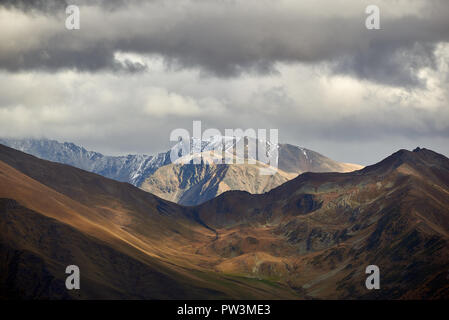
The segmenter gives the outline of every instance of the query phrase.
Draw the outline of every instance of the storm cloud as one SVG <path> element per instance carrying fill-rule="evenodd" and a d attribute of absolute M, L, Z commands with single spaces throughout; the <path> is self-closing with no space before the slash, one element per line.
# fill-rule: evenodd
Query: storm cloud
<path fill-rule="evenodd" d="M 435 45 L 449 40 L 449 4 L 445 1 L 414 1 L 380 2 L 381 30 L 366 30 L 365 25 L 365 8 L 369 2 L 357 1 L 316 1 L 312 2 L 282 1 L 278 2 L 268 1 L 116 1 L 71 1 L 81 7 L 81 30 L 69 31 L 64 28 L 65 13 L 63 5 L 65 1 L 31 1 L 7 2 L 1 14 L 2 26 L 0 41 L 6 45 L 0 52 L 0 68 L 10 71 L 38 69 L 42 70 L 74 69 L 82 71 L 117 70 L 121 67 L 114 58 L 117 52 L 137 53 L 144 55 L 159 55 L 164 58 L 167 68 L 197 68 L 207 75 L 223 77 L 236 77 L 243 73 L 262 74 L 276 72 L 275 63 L 329 63 L 336 73 L 350 74 L 357 77 L 391 85 L 414 86 L 425 85 L 416 74 L 421 67 L 433 67 Z M 23 33 L 9 35 L 7 25 L 17 19 L 24 21 Z M 138 72 L 142 68 L 126 64 L 123 68 Z M 10 37 L 14 37 L 14 46 L 7 46 Z M 32 10 L 33 6 L 47 13 Z M 25 16 L 11 8 L 24 11 Z"/>
<path fill-rule="evenodd" d="M 355 1 L 286 1 L 248 0 L 114 1 L 0 1 L 0 137 L 44 137 L 78 143 L 88 148 L 110 154 L 139 153 L 149 154 L 168 149 L 170 131 L 176 128 L 191 128 L 193 120 L 201 120 L 204 128 L 279 128 L 279 141 L 304 146 L 342 161 L 369 164 L 401 148 L 415 148 L 418 144 L 449 155 L 449 2 L 441 0 Z M 65 29 L 65 7 L 70 4 L 79 5 L 81 15 L 81 30 Z M 367 30 L 365 7 L 374 3 L 380 7 L 380 30 Z"/>

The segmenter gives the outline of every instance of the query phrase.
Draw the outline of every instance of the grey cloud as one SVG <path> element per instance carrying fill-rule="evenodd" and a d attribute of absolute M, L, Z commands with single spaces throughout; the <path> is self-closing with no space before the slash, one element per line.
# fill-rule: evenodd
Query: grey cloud
<path fill-rule="evenodd" d="M 336 73 L 351 74 L 363 79 L 371 80 L 389 85 L 397 85 L 409 87 L 425 86 L 425 82 L 418 78 L 417 72 L 424 67 L 435 68 L 435 58 L 434 54 L 436 45 L 441 42 L 449 41 L 449 25 L 447 18 L 449 14 L 448 6 L 445 6 L 442 12 L 434 15 L 435 20 L 412 17 L 405 17 L 400 19 L 383 21 L 383 26 L 382 30 L 372 32 L 366 29 L 365 33 L 368 39 L 367 47 L 363 50 L 357 49 L 334 60 L 333 68 Z"/>
<path fill-rule="evenodd" d="M 69 69 L 83 71 L 95 71 L 104 70 L 134 72 L 141 72 L 147 70 L 147 66 L 143 64 L 126 60 L 119 63 L 114 57 L 115 51 L 106 43 L 101 42 L 88 45 L 85 49 L 71 49 L 64 46 L 64 43 L 68 42 L 57 37 L 50 40 L 45 46 L 11 55 L 2 55 L 0 51 L 0 66 L 5 65 L 7 71 L 20 71 L 31 70 L 52 71 L 62 69 Z"/>
<path fill-rule="evenodd" d="M 313 77 L 313 67 L 283 66 L 294 72 L 294 77 L 282 74 L 271 77 L 249 77 L 245 79 L 201 79 L 193 72 L 166 72 L 161 69 L 154 73 L 116 75 L 110 72 L 92 73 L 63 72 L 55 74 L 41 73 L 11 75 L 0 71 L 0 135 L 25 136 L 32 135 L 79 143 L 88 148 L 106 153 L 121 154 L 138 152 L 150 154 L 168 149 L 170 131 L 176 128 L 185 128 L 192 132 L 192 120 L 201 120 L 203 128 L 216 128 L 223 132 L 227 128 L 278 128 L 280 141 L 305 146 L 339 160 L 357 162 L 364 164 L 372 163 L 374 158 L 403 147 L 415 148 L 418 144 L 448 154 L 449 114 L 447 99 L 440 105 L 421 106 L 419 102 L 432 97 L 434 92 L 423 88 L 416 105 L 408 103 L 411 93 L 407 91 L 408 98 L 398 102 L 389 98 L 396 88 L 386 88 L 388 93 L 377 93 L 368 101 L 355 98 L 348 102 L 346 95 L 351 94 L 352 85 L 359 90 L 355 80 L 350 80 L 349 89 L 340 90 L 340 81 L 325 80 L 337 86 L 336 90 L 322 85 L 321 77 Z M 186 98 L 191 97 L 199 105 L 200 113 L 179 113 L 164 112 L 173 107 L 170 94 Z M 160 100 L 161 114 L 145 112 L 149 96 Z M 208 103 L 199 103 L 210 97 L 223 103 L 222 111 L 208 108 Z M 376 149 L 368 150 L 367 145 L 382 147 L 382 152 Z M 352 150 L 344 152 L 337 149 L 343 145 Z M 374 87 L 374 92 L 378 89 L 376 85 L 367 83 L 362 85 Z M 166 94 L 153 88 L 167 88 Z M 332 102 L 327 98 L 322 98 L 330 95 Z M 444 140 L 447 146 L 442 148 Z"/>
<path fill-rule="evenodd" d="M 49 13 L 56 14 L 64 10 L 67 6 L 72 4 L 77 5 L 89 5 L 100 6 L 108 10 L 113 10 L 121 8 L 132 4 L 141 3 L 146 0 L 0 0 L 0 6 L 7 8 L 13 8 L 27 12 L 35 10 L 44 12 Z"/>
<path fill-rule="evenodd" d="M 42 35 L 42 46 L 13 53 L 0 51 L 0 68 L 10 71 L 33 69 L 46 69 L 53 70 L 65 68 L 92 71 L 106 69 L 117 70 L 117 62 L 113 59 L 116 51 L 162 55 L 170 68 L 195 68 L 206 74 L 222 77 L 233 77 L 245 73 L 265 74 L 276 71 L 275 62 L 330 63 L 336 73 L 350 74 L 360 78 L 387 84 L 410 87 L 422 85 L 416 74 L 420 67 L 433 67 L 433 48 L 438 42 L 449 41 L 449 2 L 430 1 L 422 16 L 390 17 L 381 20 L 382 31 L 365 30 L 363 5 L 359 15 L 341 17 L 327 16 L 321 17 L 283 10 L 273 10 L 274 6 L 265 2 L 240 10 L 238 6 L 223 2 L 212 3 L 197 1 L 179 8 L 175 6 L 171 9 L 157 1 L 147 3 L 118 1 L 95 1 L 88 6 L 81 8 L 82 26 L 77 35 L 70 34 L 63 27 L 52 35 Z M 99 16 L 89 13 L 97 7 L 103 7 L 106 11 Z M 127 70 L 132 71 L 146 69 L 141 66 L 131 65 Z M 44 7 L 44 2 L 38 1 L 36 7 Z M 19 1 L 26 7 L 30 1 Z M 386 6 L 381 12 L 389 12 Z M 10 6 L 12 1 L 7 1 L 5 5 Z M 60 14 L 57 19 L 65 19 Z M 115 10 L 114 14 L 110 13 L 111 8 Z"/>
<path fill-rule="evenodd" d="M 362 79 L 371 80 L 393 86 L 397 85 L 407 87 L 426 86 L 425 80 L 419 78 L 417 74 L 420 69 L 424 67 L 435 68 L 435 58 L 434 54 L 436 43 L 417 43 L 404 45 L 403 47 L 396 47 L 396 45 L 389 43 L 380 42 L 375 45 L 375 49 L 364 52 L 346 56 L 338 60 L 333 67 L 334 72 L 344 74 L 350 74 Z"/>
<path fill-rule="evenodd" d="M 38 11 L 48 13 L 53 13 L 64 9 L 68 4 L 66 0 L 0 0 L 0 6 L 2 6 L 9 9 L 12 8 L 18 9 L 27 12 L 34 11 Z"/>
<path fill-rule="evenodd" d="M 278 128 L 281 142 L 292 143 L 316 150 L 337 160 L 369 164 L 401 148 L 415 148 L 418 144 L 449 155 L 449 92 L 447 68 L 441 61 L 449 61 L 449 46 L 437 55 L 436 44 L 449 40 L 449 1 L 428 1 L 419 13 L 407 14 L 381 7 L 381 31 L 369 31 L 364 28 L 363 6 L 342 8 L 344 14 L 333 14 L 338 8 L 319 7 L 317 12 L 313 10 L 286 10 L 261 0 L 243 8 L 232 4 L 239 1 L 197 1 L 181 6 L 167 5 L 168 1 L 137 2 L 131 1 L 73 1 L 66 2 L 89 5 L 81 6 L 81 31 L 67 31 L 64 27 L 64 9 L 45 1 L 2 1 L 0 5 L 0 84 L 0 135 L 23 136 L 34 135 L 78 143 L 90 149 L 113 154 L 141 152 L 150 154 L 168 149 L 170 131 L 176 128 L 185 128 L 191 131 L 192 120 L 201 120 L 204 128 L 217 128 L 223 132 L 227 128 Z M 163 63 L 158 59 L 147 64 L 124 54 L 119 61 L 114 58 L 117 52 L 161 56 Z M 20 28 L 8 28 L 3 17 L 13 19 Z M 423 67 L 432 68 L 423 80 L 417 73 Z M 424 1 L 411 1 L 404 10 Z M 334 77 L 341 74 L 352 77 Z"/>

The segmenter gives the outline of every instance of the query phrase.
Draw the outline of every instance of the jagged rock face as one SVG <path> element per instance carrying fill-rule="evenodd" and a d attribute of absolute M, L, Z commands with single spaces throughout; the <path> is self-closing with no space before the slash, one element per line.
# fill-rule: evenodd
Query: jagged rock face
<path fill-rule="evenodd" d="M 231 157 L 235 157 L 237 146 L 242 144 L 245 149 L 245 159 L 249 159 L 246 140 L 227 137 L 216 136 L 202 142 L 197 139 L 191 139 L 190 146 L 194 156 L 201 156 L 204 164 L 172 164 L 169 151 L 152 156 L 148 155 L 107 156 L 97 152 L 89 151 L 72 143 L 60 143 L 54 140 L 40 139 L 0 139 L 0 143 L 46 160 L 67 164 L 116 180 L 130 183 L 165 199 L 187 205 L 194 205 L 202 203 L 230 190 L 240 190 L 252 193 L 264 193 L 274 188 L 304 172 L 346 172 L 363 168 L 358 165 L 337 162 L 311 150 L 281 143 L 278 148 L 278 171 L 273 175 L 264 175 L 259 173 L 262 163 L 250 164 L 246 163 L 242 164 L 216 165 L 213 160 L 209 159 L 207 153 L 218 148 Z M 274 150 L 274 146 L 269 144 L 269 149 Z M 179 142 L 176 147 L 183 143 Z"/>
<path fill-rule="evenodd" d="M 257 161 L 256 164 L 248 164 L 247 160 L 251 159 L 246 151 L 242 164 L 216 164 L 206 152 L 214 149 L 219 139 L 215 138 L 208 143 L 203 141 L 202 145 L 197 148 L 200 153 L 196 155 L 202 157 L 203 164 L 172 164 L 160 167 L 140 185 L 141 188 L 165 199 L 186 205 L 197 205 L 214 198 L 224 192 L 232 190 L 246 191 L 253 194 L 261 194 L 267 192 L 302 173 L 307 171 L 316 172 L 347 172 L 363 168 L 358 165 L 337 162 L 310 150 L 286 144 L 280 144 L 278 152 L 278 167 L 273 175 L 267 175 L 261 174 L 260 169 L 264 165 Z M 235 156 L 236 150 L 233 144 L 226 139 L 223 150 L 230 157 Z"/>
<path fill-rule="evenodd" d="M 164 199 L 186 205 L 195 205 L 211 199 L 224 192 L 232 190 L 238 190 L 245 191 L 256 194 L 264 193 L 285 182 L 292 178 L 292 175 L 279 171 L 272 175 L 262 175 L 260 171 L 260 166 L 248 164 L 235 165 L 217 164 L 181 165 L 172 164 L 158 168 L 155 173 L 145 180 L 141 186 L 142 189 L 154 194 Z"/>

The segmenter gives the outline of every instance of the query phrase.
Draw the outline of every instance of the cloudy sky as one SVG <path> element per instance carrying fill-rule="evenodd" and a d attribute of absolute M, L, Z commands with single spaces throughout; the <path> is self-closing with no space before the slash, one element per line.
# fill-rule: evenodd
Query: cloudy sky
<path fill-rule="evenodd" d="M 74 142 L 89 149 L 109 154 L 144 153 L 151 154 L 169 148 L 169 133 L 176 128 L 192 129 L 192 120 L 201 120 L 204 128 L 278 128 L 280 142 L 304 146 L 341 161 L 371 164 L 401 148 L 427 147 L 449 156 L 449 0 L 330 1 L 200 0 L 161 1 L 101 0 L 93 1 L 0 1 L 0 137 L 43 137 Z M 80 7 L 81 30 L 67 30 L 65 9 L 69 3 Z M 365 7 L 371 3 L 380 7 L 380 30 L 367 30 Z"/>

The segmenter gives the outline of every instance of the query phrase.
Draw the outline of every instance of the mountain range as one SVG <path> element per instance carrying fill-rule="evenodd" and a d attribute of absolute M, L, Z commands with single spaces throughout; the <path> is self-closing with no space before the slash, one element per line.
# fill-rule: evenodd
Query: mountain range
<path fill-rule="evenodd" d="M 253 194 L 243 191 L 228 191 L 200 205 L 184 206 L 167 201 L 133 186 L 67 165 L 43 160 L 5 146 L 0 147 L 0 298 L 45 299 L 357 299 L 432 299 L 449 297 L 449 159 L 428 149 L 400 150 L 378 163 L 353 172 L 304 173 L 263 194 Z M 81 290 L 65 289 L 65 267 L 73 264 L 79 266 L 81 274 Z M 367 265 L 377 265 L 380 270 L 380 290 L 368 290 L 365 285 Z"/>
<path fill-rule="evenodd" d="M 271 175 L 260 174 L 260 169 L 265 166 L 259 162 L 255 164 L 218 164 L 210 160 L 209 152 L 223 146 L 224 153 L 235 157 L 236 145 L 243 143 L 243 139 L 235 139 L 219 136 L 215 136 L 201 141 L 191 138 L 192 149 L 197 145 L 197 151 L 192 155 L 203 157 L 200 164 L 189 163 L 185 164 L 173 163 L 170 159 L 170 150 L 158 154 L 154 156 L 141 154 L 136 154 L 124 156 L 107 156 L 67 142 L 61 143 L 54 140 L 42 139 L 0 139 L 0 143 L 43 159 L 70 165 L 120 181 L 130 183 L 167 200 L 186 205 L 196 205 L 211 199 L 228 190 L 240 190 L 252 193 L 264 193 L 295 177 L 299 174 L 307 171 L 316 172 L 347 172 L 362 168 L 362 166 L 334 161 L 314 151 L 287 144 L 279 144 L 278 151 L 278 167 L 275 174 Z M 245 160 L 252 158 L 246 152 Z"/>

